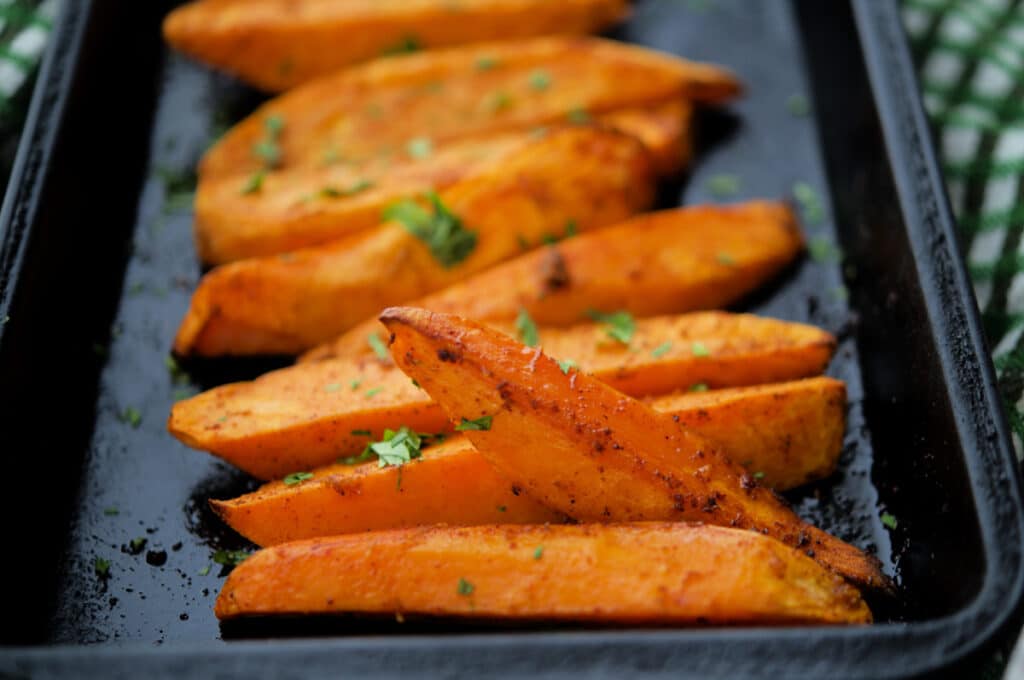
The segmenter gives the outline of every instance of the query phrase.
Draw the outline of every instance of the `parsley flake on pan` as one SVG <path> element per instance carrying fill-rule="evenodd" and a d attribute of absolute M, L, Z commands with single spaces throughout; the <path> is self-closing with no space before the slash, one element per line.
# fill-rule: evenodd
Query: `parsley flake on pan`
<path fill-rule="evenodd" d="M 283 479 L 283 483 L 288 486 L 293 486 L 309 479 L 312 479 L 314 475 L 310 472 L 296 472 L 288 475 Z"/>
<path fill-rule="evenodd" d="M 622 311 L 607 314 L 594 310 L 590 310 L 587 315 L 594 320 L 606 324 L 606 332 L 609 337 L 623 344 L 627 345 L 630 343 L 635 332 L 635 322 L 632 316 L 628 312 Z"/>
<path fill-rule="evenodd" d="M 463 417 L 460 422 L 455 428 L 456 431 L 490 431 L 494 416 L 486 415 L 479 418 L 470 420 Z"/>
<path fill-rule="evenodd" d="M 376 333 L 371 333 L 368 337 L 368 343 L 374 353 L 380 360 L 385 362 L 390 361 L 391 357 L 386 345 Z"/>
<path fill-rule="evenodd" d="M 524 344 L 531 347 L 536 347 L 539 343 L 539 337 L 538 330 L 536 325 L 525 308 L 521 308 L 515 321 L 515 327 L 517 331 L 518 339 Z"/>

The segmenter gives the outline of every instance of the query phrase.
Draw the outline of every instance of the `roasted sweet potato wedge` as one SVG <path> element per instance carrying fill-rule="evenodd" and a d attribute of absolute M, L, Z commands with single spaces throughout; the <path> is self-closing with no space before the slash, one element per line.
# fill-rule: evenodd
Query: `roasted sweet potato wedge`
<path fill-rule="evenodd" d="M 211 500 L 214 510 L 236 531 L 261 546 L 314 537 L 441 523 L 455 525 L 539 523 L 560 521 L 562 516 L 525 495 L 513 493 L 507 481 L 498 476 L 464 436 L 455 435 L 424 450 L 421 457 L 408 465 L 380 467 L 376 461 L 356 465 L 336 464 L 314 470 L 311 477 L 295 485 L 276 480 L 251 493 L 226 501 Z M 781 491 L 832 474 L 841 451 L 844 426 L 845 389 L 842 382 L 821 377 L 794 382 L 661 397 L 648 402 L 654 410 L 678 417 L 680 422 L 698 435 L 721 445 L 725 452 L 766 485 Z"/>
<path fill-rule="evenodd" d="M 381 56 L 493 40 L 516 40 L 547 35 L 583 35 L 597 32 L 623 18 L 629 9 L 626 0 L 461 0 L 214 0 L 203 0 L 185 5 L 170 13 L 164 23 L 164 35 L 170 44 L 186 54 L 231 73 L 266 91 L 282 91 L 344 67 Z"/>
<path fill-rule="evenodd" d="M 219 267 L 203 278 L 177 336 L 174 349 L 180 354 L 219 355 L 298 353 L 338 335 L 387 306 L 440 289 L 522 252 L 522 243 L 537 244 L 550 234 L 561 234 L 572 228 L 583 231 L 617 222 L 649 206 L 653 198 L 654 178 L 650 161 L 640 143 L 625 134 L 588 127 L 562 129 L 523 147 L 500 163 L 446 190 L 438 204 L 403 209 L 392 221 L 372 231 L 283 256 L 256 258 Z"/>
<path fill-rule="evenodd" d="M 858 586 L 890 587 L 876 559 L 801 520 L 769 490 L 760 486 L 751 474 L 717 448 L 665 414 L 661 414 L 588 375 L 572 370 L 566 373 L 538 348 L 526 347 L 503 334 L 455 316 L 407 308 L 386 309 L 381 318 L 391 333 L 391 353 L 400 368 L 414 379 L 440 404 L 452 421 L 476 424 L 465 433 L 477 449 L 509 483 L 550 507 L 582 521 L 692 520 L 759 531 L 805 551 Z"/>
<path fill-rule="evenodd" d="M 624 310 L 640 317 L 725 306 L 767 282 L 795 258 L 802 249 L 803 240 L 791 210 L 783 204 L 757 201 L 727 206 L 696 206 L 641 215 L 618 225 L 535 250 L 438 292 L 407 304 L 420 308 L 457 314 L 480 321 L 512 321 L 524 308 L 538 325 L 570 325 L 588 317 L 588 312 Z M 305 361 L 365 351 L 366 335 L 380 330 L 376 319 L 367 320 L 339 339 L 307 353 Z"/>
<path fill-rule="evenodd" d="M 226 134 L 205 156 L 200 167 L 200 180 L 223 176 L 245 177 L 267 168 L 277 171 L 321 165 L 326 153 L 335 152 L 340 160 L 359 165 L 373 159 L 400 154 L 421 156 L 454 140 L 575 121 L 628 109 L 654 107 L 683 99 L 709 103 L 725 102 L 737 95 L 740 86 L 733 75 L 718 67 L 690 62 L 634 46 L 593 38 L 542 38 L 427 52 L 400 59 L 383 59 L 322 78 L 268 102 Z"/>
<path fill-rule="evenodd" d="M 272 372 L 254 381 L 222 386 L 175 404 L 168 425 L 171 432 L 190 446 L 212 452 L 257 477 L 267 480 L 326 464 L 341 456 L 355 455 L 364 448 L 367 438 L 350 434 L 355 430 L 368 430 L 378 438 L 385 428 L 408 426 L 424 433 L 450 430 L 444 413 L 388 359 L 382 363 L 372 352 L 353 357 L 305 363 Z M 776 382 L 820 374 L 829 361 L 836 339 L 818 328 L 748 315 L 704 312 L 638 320 L 628 346 L 609 337 L 603 324 L 584 323 L 567 329 L 540 328 L 539 338 L 549 355 L 572 361 L 586 371 L 622 391 L 637 397 L 666 394 L 697 385 L 716 388 Z M 742 427 L 734 436 L 743 437 Z M 370 347 L 364 336 L 363 347 Z"/>
<path fill-rule="evenodd" d="M 204 178 L 198 185 L 195 202 L 195 242 L 202 261 L 217 265 L 246 258 L 278 254 L 328 242 L 378 226 L 384 209 L 399 200 L 413 198 L 428 191 L 441 191 L 499 164 L 535 141 L 541 131 L 517 131 L 459 140 L 431 149 L 429 155 L 413 157 L 403 154 L 384 156 L 360 163 L 326 162 L 281 172 L 263 173 L 242 177 L 230 175 Z M 647 109 L 623 110 L 598 117 L 596 124 L 634 136 L 644 144 L 656 172 L 667 175 L 681 169 L 690 157 L 690 103 L 681 100 Z"/>
<path fill-rule="evenodd" d="M 542 619 L 645 623 L 784 624 L 809 623 L 869 623 L 873 617 L 857 591 L 801 553 L 769 537 L 748 531 L 682 523 L 638 523 L 597 525 L 442 527 L 376 532 L 288 543 L 258 552 L 231 572 L 216 602 L 215 612 L 220 620 L 253 615 L 332 613 L 403 613 L 503 619 Z"/>

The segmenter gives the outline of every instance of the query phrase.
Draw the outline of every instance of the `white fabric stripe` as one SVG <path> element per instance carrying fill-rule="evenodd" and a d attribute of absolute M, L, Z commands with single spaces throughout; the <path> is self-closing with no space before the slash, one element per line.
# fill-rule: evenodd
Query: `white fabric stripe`
<path fill-rule="evenodd" d="M 944 157 L 949 161 L 956 163 L 968 162 L 975 157 L 981 137 L 980 131 L 971 129 L 956 128 L 944 130 L 941 142 Z"/>
<path fill-rule="evenodd" d="M 1024 325 L 1018 325 L 1007 333 L 999 343 L 993 350 L 993 356 L 999 356 L 1008 353 L 1014 348 L 1024 331 Z M 1019 276 L 1014 279 L 1014 288 L 1020 282 L 1024 282 L 1024 277 Z"/>
<path fill-rule="evenodd" d="M 909 7 L 905 7 L 902 13 L 904 24 L 911 35 L 916 35 L 923 32 L 927 26 L 930 18 L 928 13 L 915 9 Z"/>
<path fill-rule="evenodd" d="M 1019 160 L 1024 154 L 1024 130 L 1011 128 L 1001 132 L 999 139 L 993 151 L 992 158 L 994 162 Z"/>
<path fill-rule="evenodd" d="M 955 81 L 964 69 L 964 61 L 959 56 L 942 51 L 933 51 L 928 57 L 923 68 L 924 80 L 939 82 Z"/>

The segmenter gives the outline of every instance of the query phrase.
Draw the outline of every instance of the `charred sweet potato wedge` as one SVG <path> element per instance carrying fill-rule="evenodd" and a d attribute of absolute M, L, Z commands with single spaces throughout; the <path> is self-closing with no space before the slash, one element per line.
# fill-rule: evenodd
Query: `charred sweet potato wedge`
<path fill-rule="evenodd" d="M 684 100 L 713 104 L 730 100 L 739 93 L 739 83 L 731 73 L 714 66 L 690 62 L 641 48 L 595 38 L 541 38 L 426 52 L 401 59 L 383 59 L 322 78 L 268 102 L 229 131 L 205 156 L 200 167 L 200 181 L 225 176 L 247 177 L 260 170 L 284 171 L 321 165 L 332 151 L 339 161 L 361 165 L 370 160 L 396 155 L 422 156 L 455 140 L 569 122 L 578 122 L 627 109 L 649 108 Z"/>
<path fill-rule="evenodd" d="M 719 448 L 680 425 L 669 414 L 661 414 L 584 373 L 572 370 L 566 374 L 555 360 L 496 331 L 455 316 L 408 308 L 391 308 L 380 317 L 391 334 L 391 352 L 398 366 L 434 398 L 453 422 L 463 423 L 471 443 L 509 483 L 542 503 L 581 521 L 692 520 L 759 531 L 804 551 L 860 587 L 891 588 L 876 559 L 803 521 L 740 465 L 731 461 Z"/>
<path fill-rule="evenodd" d="M 728 206 L 697 206 L 645 214 L 611 227 L 532 251 L 439 292 L 408 302 L 410 306 L 455 314 L 485 322 L 511 322 L 524 309 L 538 325 L 565 326 L 584 320 L 593 309 L 608 312 L 623 310 L 640 317 L 722 307 L 739 299 L 773 278 L 801 252 L 803 240 L 791 210 L 783 204 L 755 201 Z M 380 330 L 376 319 L 369 319 L 338 339 L 307 353 L 304 361 L 364 352 L 367 335 Z"/>
<path fill-rule="evenodd" d="M 365 533 L 289 543 L 259 551 L 231 572 L 217 600 L 214 613 L 221 619 L 258 615 L 333 613 L 417 614 L 498 619 L 539 619 L 642 623 L 780 624 L 814 623 L 859 624 L 871 622 L 871 612 L 857 591 L 804 554 L 769 537 L 749 531 L 683 523 L 638 523 L 598 525 L 439 527 Z"/>
<path fill-rule="evenodd" d="M 294 485 L 274 480 L 254 492 L 226 501 L 211 500 L 212 507 L 231 528 L 261 546 L 314 537 L 442 523 L 452 525 L 543 523 L 560 521 L 562 516 L 521 493 L 514 493 L 505 479 L 499 477 L 465 437 L 457 435 L 424 449 L 421 457 L 403 466 L 379 466 L 376 461 L 355 465 L 339 463 L 311 471 L 313 476 Z M 686 393 L 650 400 L 650 407 L 679 418 L 679 422 L 697 434 L 717 444 L 765 485 L 782 491 L 833 473 L 841 450 L 844 429 L 845 387 L 841 381 L 821 377 L 781 384 Z M 364 431 L 364 442 L 376 436 Z"/>
<path fill-rule="evenodd" d="M 257 477 L 271 479 L 324 465 L 339 457 L 358 454 L 366 445 L 366 436 L 352 436 L 353 431 L 366 430 L 379 439 L 384 429 L 408 426 L 420 432 L 445 432 L 451 430 L 443 411 L 386 358 L 382 361 L 369 350 L 368 338 L 362 339 L 367 352 L 348 358 L 309 362 L 275 371 L 253 381 L 222 386 L 175 404 L 168 423 L 169 431 L 190 446 L 211 452 Z M 696 386 L 715 388 L 742 386 L 796 379 L 821 373 L 830 359 L 836 343 L 829 333 L 811 326 L 752 316 L 711 311 L 637 320 L 628 346 L 609 337 L 605 324 L 586 323 L 565 329 L 540 328 L 539 339 L 548 354 L 573 363 L 611 386 L 636 397 L 662 395 Z M 385 333 L 377 334 L 381 349 Z"/>
<path fill-rule="evenodd" d="M 247 258 L 279 254 L 339 239 L 377 226 L 385 209 L 396 201 L 413 198 L 429 191 L 441 191 L 499 164 L 532 143 L 545 131 L 511 132 L 459 140 L 429 148 L 430 152 L 412 157 L 407 154 L 388 154 L 359 163 L 343 162 L 332 153 L 325 153 L 324 162 L 283 171 L 241 176 L 204 177 L 198 186 L 195 201 L 195 242 L 202 261 L 215 265 Z M 670 174 L 684 167 L 690 156 L 691 104 L 681 100 L 651 108 L 623 110 L 598 117 L 595 124 L 636 137 L 646 148 L 655 173 Z"/>
<path fill-rule="evenodd" d="M 175 341 L 175 351 L 183 355 L 295 354 L 335 337 L 390 304 L 396 304 L 445 287 L 522 252 L 522 243 L 537 244 L 550 234 L 562 234 L 568 229 L 588 230 L 620 221 L 651 204 L 655 180 L 650 162 L 642 146 L 631 136 L 589 127 L 565 128 L 527 145 L 494 166 L 446 190 L 433 205 L 399 204 L 403 213 L 375 230 L 286 255 L 240 261 L 215 269 L 202 279 Z"/>
<path fill-rule="evenodd" d="M 516 40 L 547 35 L 582 35 L 598 32 L 623 18 L 628 10 L 627 0 L 458 0 L 295 0 L 202 0 L 184 5 L 167 15 L 163 28 L 166 39 L 174 48 L 270 92 L 285 90 L 353 64 L 388 55 L 494 40 Z"/>

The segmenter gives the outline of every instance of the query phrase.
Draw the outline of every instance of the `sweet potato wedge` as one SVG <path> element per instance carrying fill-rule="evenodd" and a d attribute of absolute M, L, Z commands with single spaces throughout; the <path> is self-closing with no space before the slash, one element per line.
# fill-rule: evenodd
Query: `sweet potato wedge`
<path fill-rule="evenodd" d="M 302 364 L 275 371 L 253 381 L 222 386 L 175 404 L 168 422 L 169 431 L 190 446 L 211 452 L 257 477 L 267 480 L 326 464 L 341 456 L 355 455 L 365 447 L 366 437 L 350 435 L 353 430 L 368 430 L 378 439 L 384 429 L 408 426 L 422 432 L 449 431 L 447 419 L 426 393 L 415 387 L 402 372 L 371 354 Z M 819 374 L 826 366 L 836 345 L 833 336 L 815 327 L 752 316 L 713 312 L 700 313 L 638 320 L 629 346 L 610 339 L 601 324 L 585 323 L 566 329 L 540 329 L 540 339 L 549 355 L 568 360 L 617 389 L 637 397 L 666 394 L 698 384 L 716 388 L 776 382 Z M 704 351 L 694 354 L 695 343 Z"/>
<path fill-rule="evenodd" d="M 369 232 L 283 256 L 253 259 L 222 266 L 203 277 L 175 341 L 176 353 L 201 355 L 297 353 L 336 336 L 385 307 L 449 285 L 522 252 L 521 243 L 538 244 L 548 234 L 562 234 L 570 224 L 583 231 L 619 221 L 650 205 L 655 185 L 651 165 L 642 146 L 631 136 L 589 127 L 561 129 L 526 146 L 494 166 L 442 193 L 446 214 L 438 206 L 422 209 L 434 213 L 422 238 L 395 220 Z M 467 248 L 457 236 L 473 237 Z M 446 238 L 452 221 L 462 222 Z"/>
<path fill-rule="evenodd" d="M 400 368 L 419 383 L 438 402 L 453 422 L 474 421 L 480 428 L 465 432 L 475 447 L 509 483 L 548 506 L 581 521 L 692 520 L 759 531 L 799 548 L 852 582 L 865 587 L 891 587 L 876 559 L 803 521 L 737 463 L 733 463 L 717 448 L 680 425 L 669 415 L 659 413 L 586 374 L 571 370 L 567 374 L 538 348 L 528 348 L 501 333 L 458 317 L 409 308 L 390 308 L 380 317 L 391 333 L 391 353 Z"/>
<path fill-rule="evenodd" d="M 347 66 L 394 52 L 399 53 L 493 40 L 515 40 L 546 35 L 581 35 L 595 33 L 623 18 L 629 9 L 626 0 L 460 0 L 354 0 L 203 0 L 182 6 L 169 14 L 162 27 L 167 41 L 178 50 L 221 69 L 267 91 L 282 91 Z"/>
<path fill-rule="evenodd" d="M 195 201 L 195 241 L 201 260 L 215 265 L 247 258 L 277 254 L 328 242 L 377 226 L 386 207 L 399 200 L 413 198 L 427 191 L 441 191 L 499 164 L 537 139 L 539 131 L 515 131 L 489 136 L 458 140 L 432 149 L 427 157 L 410 157 L 405 154 L 384 156 L 361 163 L 331 162 L 258 175 L 258 185 L 253 185 L 253 177 L 224 176 L 204 178 L 198 185 Z M 597 124 L 637 137 L 646 148 L 657 173 L 668 174 L 681 170 L 690 157 L 691 104 L 681 100 L 646 109 L 627 109 L 598 117 Z"/>
<path fill-rule="evenodd" d="M 522 494 L 513 494 L 507 481 L 498 476 L 464 436 L 456 435 L 425 449 L 420 458 L 402 467 L 380 467 L 375 461 L 358 465 L 336 464 L 314 470 L 310 479 L 290 485 L 280 481 L 270 482 L 254 492 L 226 501 L 211 500 L 212 507 L 230 527 L 261 547 L 306 538 L 441 523 L 453 525 L 541 523 L 560 521 L 561 515 Z M 833 473 L 840 453 L 844 427 L 845 386 L 839 381 L 822 377 L 787 383 L 662 397 L 648 402 L 654 410 L 678 417 L 680 422 L 698 435 L 721 445 L 724 451 L 768 487 L 785 490 Z"/>
<path fill-rule="evenodd" d="M 857 591 L 796 550 L 766 536 L 743 530 L 681 523 L 638 523 L 601 525 L 439 527 L 377 532 L 288 543 L 258 552 L 232 571 L 216 601 L 215 612 L 220 620 L 253 615 L 332 613 L 403 613 L 503 619 L 542 619 L 645 623 L 785 624 L 808 623 L 869 623 L 873 617 Z"/>
<path fill-rule="evenodd" d="M 483 322 L 512 321 L 523 308 L 539 325 L 562 326 L 580 322 L 592 310 L 625 310 L 639 317 L 726 306 L 771 279 L 798 255 L 804 243 L 791 210 L 783 204 L 756 201 L 728 206 L 698 206 L 644 214 L 623 223 L 530 252 L 434 294 L 407 303 L 418 308 L 457 314 Z M 379 330 L 377 319 L 369 319 L 338 339 L 306 354 L 302 360 L 313 360 L 365 351 L 366 336 Z"/>
<path fill-rule="evenodd" d="M 360 165 L 375 158 L 426 150 L 424 143 L 410 150 L 412 140 L 428 140 L 434 149 L 456 140 L 561 123 L 569 117 L 573 122 L 621 110 L 653 107 L 684 99 L 704 103 L 724 103 L 739 94 L 739 83 L 731 73 L 714 66 L 695 63 L 637 47 L 595 38 L 541 38 L 427 52 L 400 59 L 382 59 L 320 79 L 270 101 L 229 131 L 205 156 L 200 167 L 200 181 L 220 176 L 246 177 L 267 167 L 267 156 L 253 153 L 273 133 L 274 151 L 272 169 L 280 171 L 323 164 L 325 153 L 335 151 L 343 161 Z"/>

